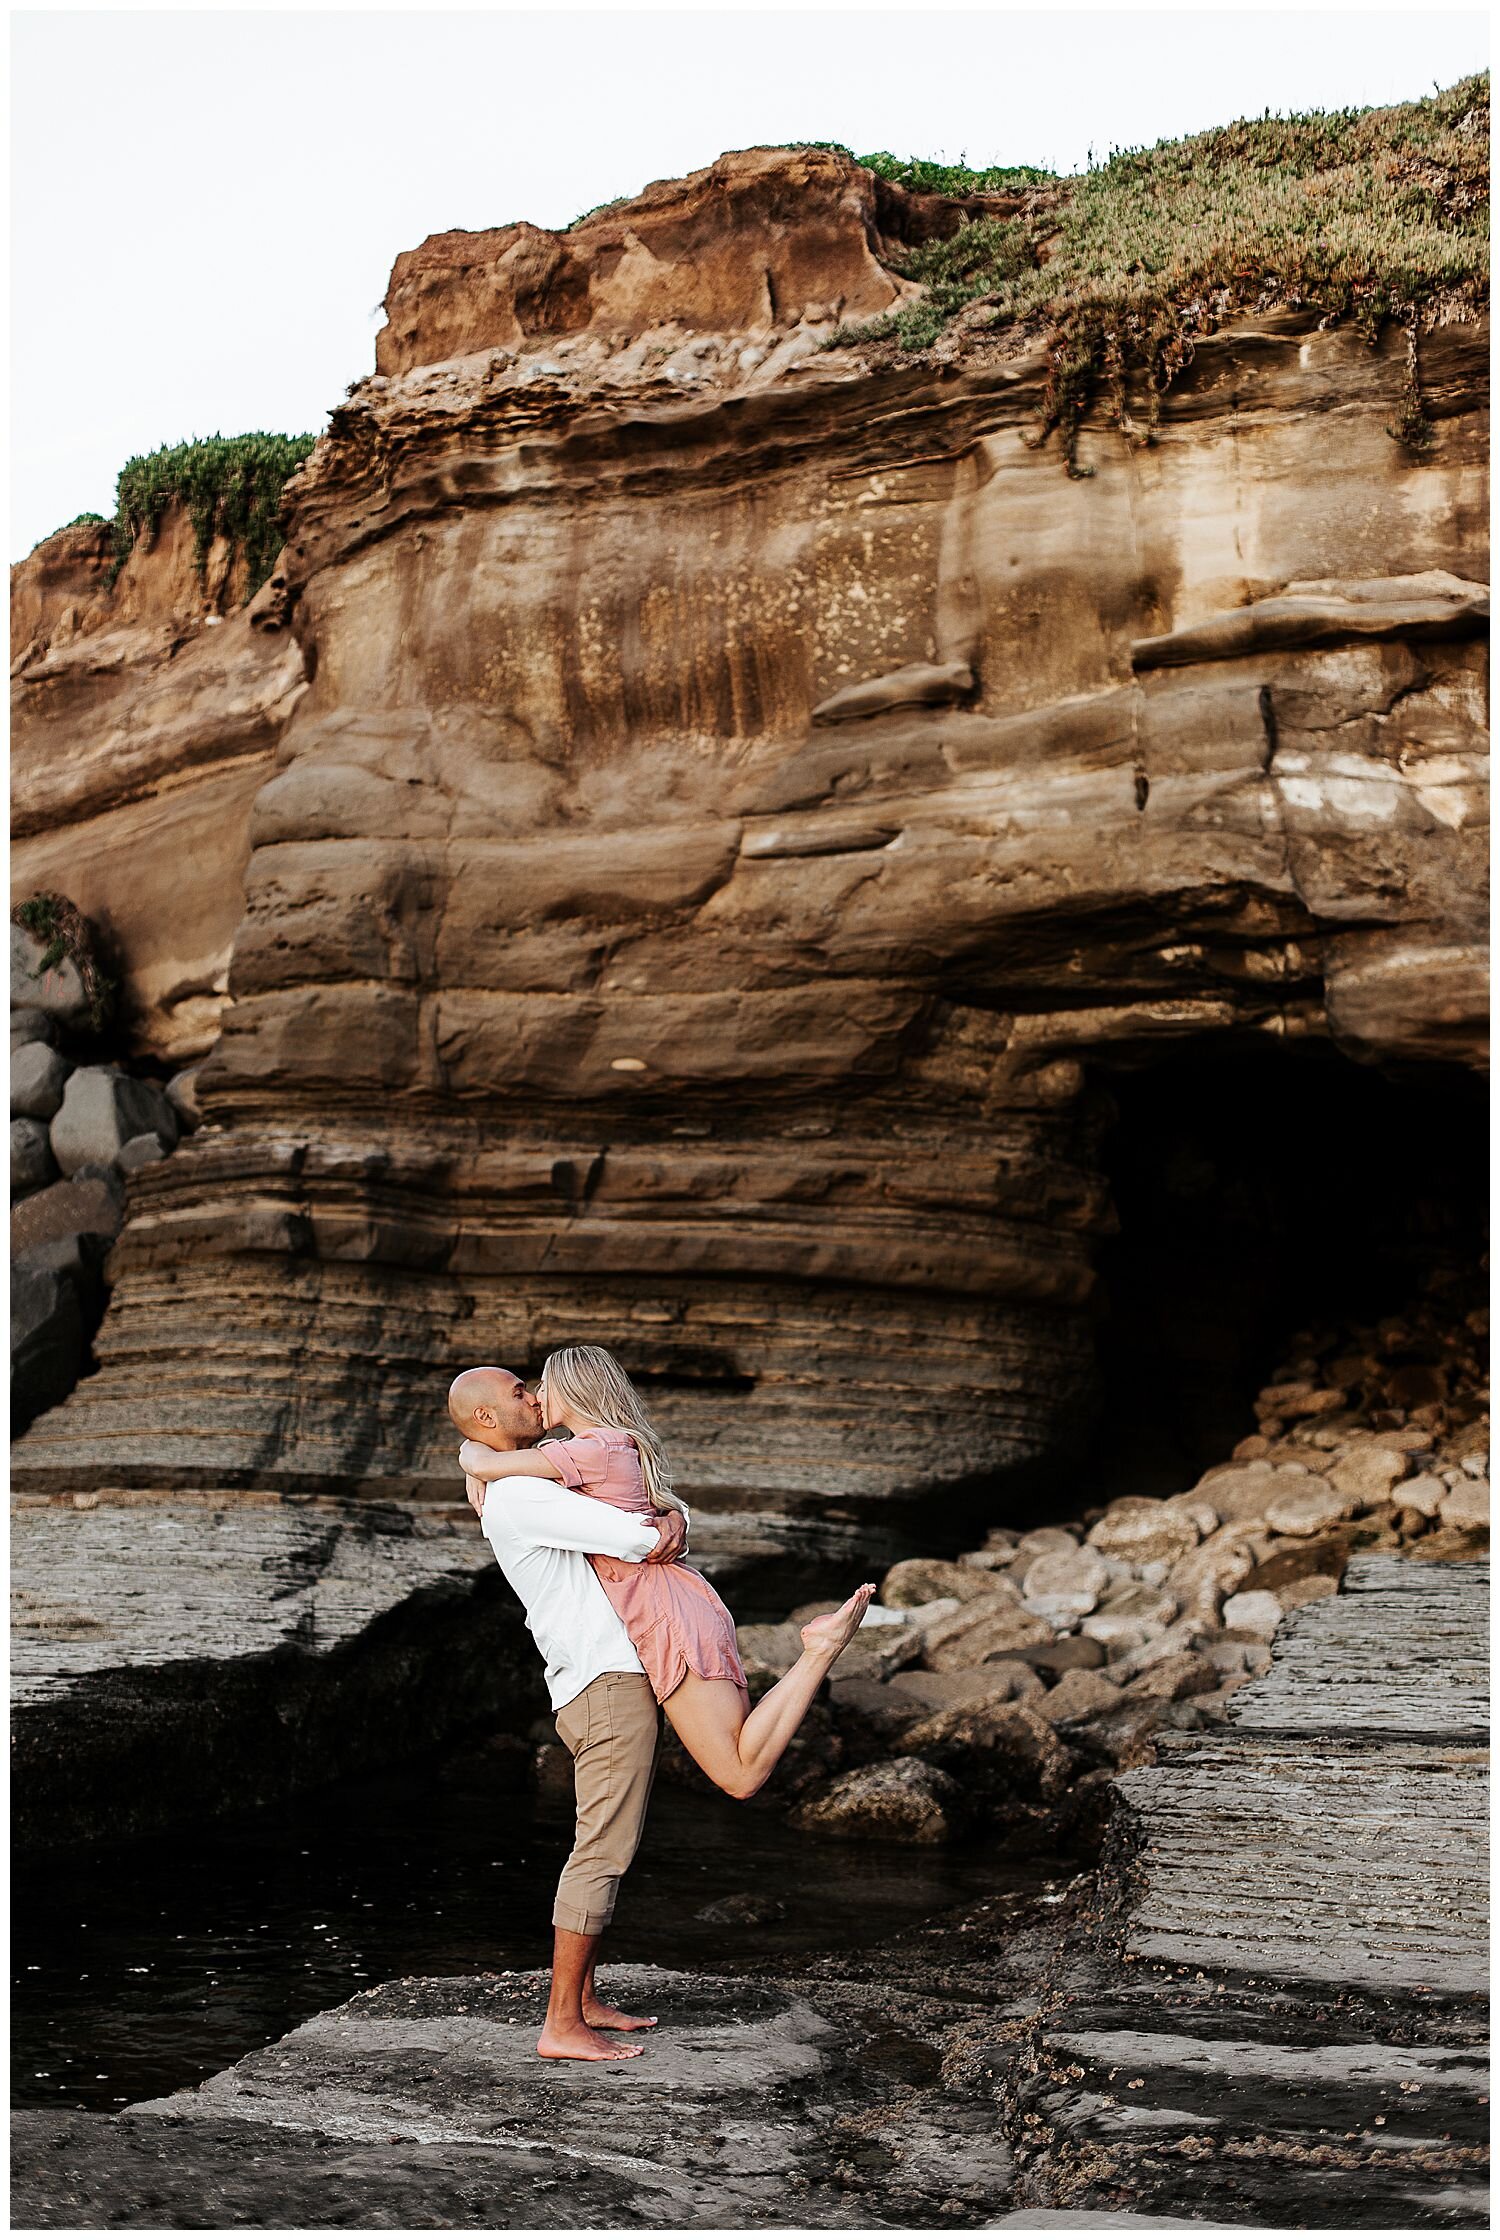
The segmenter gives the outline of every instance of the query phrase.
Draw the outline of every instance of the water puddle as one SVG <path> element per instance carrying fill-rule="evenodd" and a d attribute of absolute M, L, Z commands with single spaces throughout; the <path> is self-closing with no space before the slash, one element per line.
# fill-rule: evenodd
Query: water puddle
<path fill-rule="evenodd" d="M 571 1835 L 570 1795 L 504 1787 L 474 1759 L 343 1783 L 288 1807 L 122 1848 L 17 1864 L 13 1881 L 13 2104 L 111 2109 L 194 2084 L 319 2012 L 389 1977 L 531 1968 L 546 1964 L 552 1891 Z M 987 1844 L 932 1850 L 820 1841 L 787 1828 L 774 1808 L 754 1808 L 657 1784 L 646 1839 L 622 1895 L 606 1958 L 725 1973 L 765 1958 L 857 1949 L 977 1898 L 1046 1887 L 1049 1864 L 999 1860 Z"/>

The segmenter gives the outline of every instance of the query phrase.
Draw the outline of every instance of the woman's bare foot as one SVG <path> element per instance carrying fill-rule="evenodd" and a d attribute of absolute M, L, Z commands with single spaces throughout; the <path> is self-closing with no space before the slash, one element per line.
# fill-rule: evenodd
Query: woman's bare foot
<path fill-rule="evenodd" d="M 873 1583 L 865 1583 L 836 1611 L 815 1619 L 801 1628 L 801 1636 L 806 1650 L 826 1655 L 830 1664 L 842 1653 L 857 1632 L 876 1590 Z"/>
<path fill-rule="evenodd" d="M 622 2046 L 581 2022 L 555 2024 L 548 2022 L 544 2026 L 537 2045 L 538 2055 L 545 2059 L 594 2061 L 621 2060 L 639 2056 L 645 2049 L 640 2046 Z"/>
<path fill-rule="evenodd" d="M 657 2016 L 643 2017 L 629 2015 L 603 2001 L 586 1999 L 584 2005 L 584 2021 L 593 2028 L 629 2032 L 646 2030 L 657 2026 Z"/>

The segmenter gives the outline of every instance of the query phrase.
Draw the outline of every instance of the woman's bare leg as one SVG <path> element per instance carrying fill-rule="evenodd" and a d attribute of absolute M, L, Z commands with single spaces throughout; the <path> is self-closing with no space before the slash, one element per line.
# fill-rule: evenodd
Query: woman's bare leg
<path fill-rule="evenodd" d="M 727 1679 L 706 1679 L 690 1671 L 664 1703 L 665 1714 L 690 1755 L 715 1784 L 736 1798 L 748 1798 L 763 1786 L 801 1724 L 823 1679 L 858 1629 L 875 1589 L 870 1583 L 862 1585 L 840 1609 L 801 1628 L 805 1651 L 796 1664 L 747 1714 L 740 1689 Z"/>

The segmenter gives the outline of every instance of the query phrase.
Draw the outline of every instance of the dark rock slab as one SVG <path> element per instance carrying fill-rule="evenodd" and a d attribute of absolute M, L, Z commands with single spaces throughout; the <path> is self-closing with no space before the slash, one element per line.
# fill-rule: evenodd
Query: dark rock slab
<path fill-rule="evenodd" d="M 518 1607 L 468 1514 L 374 1504 L 172 1497 L 20 1506 L 12 1521 L 15 1830 L 22 1843 L 47 1844 L 131 1832 L 184 1816 L 247 1807 L 399 1757 L 471 1726 L 521 1733 L 544 1706 L 539 1668 Z"/>
<path fill-rule="evenodd" d="M 1051 2205 L 1286 2223 L 1359 2228 L 1463 2228 L 1482 2223 L 1488 2125 L 1486 1778 L 1483 1675 L 1488 1565 L 1420 1565 L 1376 1555 L 1351 1561 L 1342 1594 L 1300 1608 L 1277 1635 L 1273 1670 L 1235 1696 L 1228 1727 L 1200 1744 L 1180 1743 L 1116 1783 L 1122 1802 L 1101 1887 L 1097 1939 L 1075 1943 L 1010 2094 L 1025 2198 Z"/>
<path fill-rule="evenodd" d="M 200 2087 L 108 2117 L 21 2116 L 15 2131 L 17 2221 L 35 2225 L 391 2226 L 814 2229 L 981 2225 L 1008 2204 L 1011 2164 L 991 2107 L 945 2089 L 941 2072 L 952 2013 L 859 1986 L 771 1983 L 636 1968 L 608 1972 L 610 1995 L 662 2018 L 640 2059 L 618 2065 L 545 2064 L 534 2052 L 546 1991 L 542 1974 L 389 1983 L 313 2020 Z"/>

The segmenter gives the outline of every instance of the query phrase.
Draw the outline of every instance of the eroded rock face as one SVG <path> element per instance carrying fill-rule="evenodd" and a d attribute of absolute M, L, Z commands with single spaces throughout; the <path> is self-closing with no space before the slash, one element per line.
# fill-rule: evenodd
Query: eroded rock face
<path fill-rule="evenodd" d="M 152 540 L 141 540 L 112 589 L 107 582 L 112 549 L 107 524 L 59 530 L 12 571 L 12 877 L 15 894 L 58 888 L 102 927 L 124 963 L 123 1008 L 134 1047 L 153 1056 L 186 1059 L 210 1047 L 223 1009 L 230 947 L 243 910 L 250 805 L 273 766 L 275 742 L 304 682 L 301 652 L 285 628 L 266 626 L 266 597 L 247 609 L 243 568 L 221 539 L 210 552 L 201 584 L 193 562 L 193 531 L 184 509 L 172 504 Z"/>
<path fill-rule="evenodd" d="M 759 150 L 555 237 L 527 229 L 437 238 L 397 264 L 377 376 L 357 386 L 292 489 L 293 530 L 273 594 L 302 651 L 269 639 L 256 739 L 293 709 L 257 785 L 224 1030 L 197 1083 L 208 1126 L 168 1162 L 137 1174 L 96 1376 L 19 1450 L 22 1483 L 76 1482 L 107 1449 L 112 1481 L 434 1489 L 451 1475 L 442 1382 L 475 1357 L 530 1364 L 565 1339 L 606 1343 L 646 1380 L 686 1492 L 706 1517 L 754 1517 L 770 1546 L 814 1546 L 922 1491 L 944 1498 L 1066 1447 L 1087 1414 L 1093 1242 L 1109 1218 L 1087 1061 L 1139 1062 L 1190 1037 L 1330 1037 L 1361 1060 L 1472 1059 L 1481 1033 L 1483 336 L 1450 326 L 1423 349 L 1435 453 L 1419 466 L 1392 442 L 1404 357 L 1280 314 L 1202 345 L 1150 451 L 1086 431 L 1084 482 L 1028 443 L 1046 367 L 995 342 L 953 362 L 871 371 L 855 352 L 817 353 L 834 317 L 895 299 L 881 247 L 956 224 L 957 206 L 896 207 L 842 160 Z M 200 1398 L 160 1420 L 157 1364 L 170 1345 L 205 1357 Z"/>

